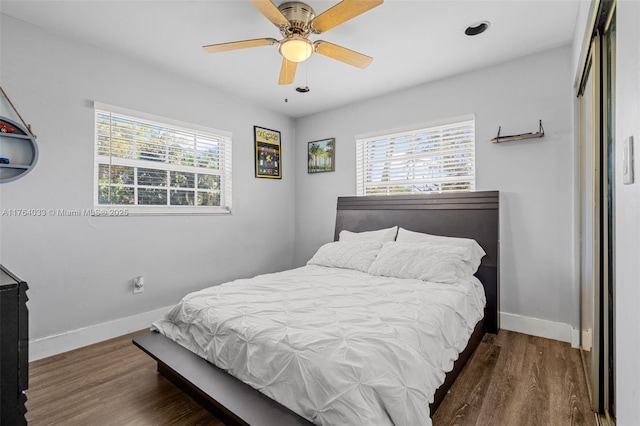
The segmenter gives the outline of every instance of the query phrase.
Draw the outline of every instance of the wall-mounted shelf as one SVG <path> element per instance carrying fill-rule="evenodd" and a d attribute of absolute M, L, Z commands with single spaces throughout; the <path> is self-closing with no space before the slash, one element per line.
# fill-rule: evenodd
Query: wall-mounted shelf
<path fill-rule="evenodd" d="M 0 159 L 0 183 L 6 183 L 17 179 L 23 176 L 31 170 L 36 164 L 38 157 L 38 148 L 34 136 L 25 128 L 19 124 L 11 120 L 4 117 L 0 117 Z M 4 159 L 8 159 L 9 163 L 4 163 Z"/>
<path fill-rule="evenodd" d="M 527 133 L 515 135 L 504 136 L 500 136 L 501 126 L 499 126 L 498 133 L 496 138 L 491 139 L 491 142 L 496 143 L 500 143 L 513 141 L 527 139 L 544 137 L 544 129 L 542 125 L 542 121 L 540 119 L 539 124 L 539 128 L 538 132 L 532 133 Z"/>

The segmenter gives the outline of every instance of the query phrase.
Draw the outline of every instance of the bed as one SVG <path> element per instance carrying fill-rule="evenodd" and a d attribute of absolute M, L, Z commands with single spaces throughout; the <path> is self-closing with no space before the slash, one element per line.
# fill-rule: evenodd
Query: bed
<path fill-rule="evenodd" d="M 363 424 L 378 423 L 371 420 L 379 415 L 385 416 L 387 422 L 409 424 L 419 418 L 422 425 L 429 421 L 419 417 L 410 417 L 394 420 L 394 410 L 400 412 L 408 405 L 420 399 L 411 397 L 413 391 L 422 394 L 442 383 L 435 392 L 429 410 L 434 411 L 486 332 L 496 333 L 499 327 L 497 307 L 499 294 L 498 232 L 499 214 L 499 194 L 495 191 L 451 194 L 360 197 L 338 197 L 334 240 L 338 241 L 341 231 L 363 232 L 399 226 L 410 231 L 455 237 L 470 238 L 478 242 L 486 254 L 483 258 L 476 273 L 477 285 L 482 285 L 486 299 L 483 318 L 474 327 L 475 319 L 461 343 L 458 338 L 448 337 L 450 332 L 442 333 L 446 339 L 456 340 L 450 344 L 460 353 L 453 365 L 447 366 L 448 373 L 441 377 L 425 374 L 420 370 L 411 372 L 399 379 L 401 384 L 406 382 L 407 397 L 397 403 L 398 407 L 394 408 L 394 401 L 389 402 L 389 396 L 383 396 L 385 385 L 371 392 L 359 390 L 351 400 L 348 391 L 339 391 L 341 399 L 347 393 L 346 400 L 336 399 L 334 405 L 343 404 L 347 410 L 365 410 L 355 414 L 357 419 L 361 414 Z M 332 355 L 339 357 L 341 353 L 340 347 L 334 346 L 335 340 L 305 353 L 307 345 L 301 344 L 307 337 L 304 331 L 296 330 L 292 333 L 300 336 L 293 362 L 280 356 L 273 357 L 268 364 L 274 364 L 278 373 L 264 379 L 269 386 L 251 381 L 252 377 L 273 374 L 270 370 L 261 370 L 263 363 L 255 363 L 256 359 L 261 360 L 270 357 L 271 350 L 261 350 L 255 346 L 249 351 L 245 349 L 242 356 L 235 355 L 223 362 L 221 369 L 206 361 L 202 348 L 209 344 L 205 342 L 199 347 L 184 348 L 190 345 L 182 341 L 178 343 L 165 335 L 180 341 L 180 330 L 170 331 L 171 325 L 158 323 L 158 327 L 170 327 L 162 333 L 152 332 L 136 337 L 134 343 L 158 361 L 158 371 L 191 395 L 227 424 L 276 425 L 299 424 L 312 424 L 307 418 L 323 424 L 354 423 L 353 419 L 342 421 L 332 413 L 325 413 L 327 402 L 334 400 L 324 394 L 324 402 L 315 407 L 313 416 L 296 405 L 296 399 L 307 399 L 305 380 L 295 380 L 295 384 L 302 383 L 300 389 L 292 387 L 288 396 L 283 399 L 289 407 L 306 416 L 302 417 L 254 388 L 259 388 L 268 395 L 273 388 L 283 387 L 283 383 L 292 383 L 287 368 L 293 363 L 298 370 L 302 364 L 305 369 L 315 371 L 311 376 L 320 383 L 322 389 L 332 386 L 335 381 L 340 382 L 342 377 L 350 376 L 348 389 L 354 389 L 353 383 L 361 381 L 364 386 L 387 371 L 385 367 L 368 366 L 354 378 L 349 369 L 345 370 L 338 364 L 328 364 Z M 377 277 L 372 280 L 364 271 L 334 270 L 323 265 L 312 264 L 295 270 L 275 274 L 283 294 L 291 294 L 288 289 L 295 282 L 326 279 L 325 275 L 331 274 L 328 281 L 314 282 L 304 291 L 321 291 L 327 294 L 318 296 L 318 302 L 299 311 L 317 310 L 321 304 L 347 303 L 365 297 L 370 293 L 380 293 L 382 299 L 368 303 L 376 304 L 385 302 L 385 298 L 406 297 L 391 294 L 397 283 L 391 282 L 389 277 Z M 410 358 L 416 350 L 398 348 L 385 352 L 383 347 L 381 358 L 374 358 L 373 350 L 349 341 L 349 348 L 356 352 L 368 354 L 359 358 L 389 359 L 389 354 L 401 354 L 400 358 Z M 253 297 L 257 305 L 270 295 L 264 289 L 275 284 L 269 282 L 261 283 L 264 278 L 258 277 L 251 282 L 253 294 L 242 297 L 249 300 Z M 175 308 L 174 316 L 191 317 L 205 303 L 205 293 L 190 295 L 196 308 Z M 241 310 L 242 304 L 234 306 L 233 294 L 226 294 L 225 287 L 202 291 L 216 293 L 215 297 L 226 297 L 224 304 L 230 309 Z M 387 405 L 378 413 L 369 413 L 370 409 L 361 405 L 359 399 L 384 399 Z M 382 313 L 354 312 L 354 318 L 340 318 L 346 322 L 359 318 L 379 317 L 388 311 L 388 305 Z M 426 287 L 406 279 L 412 293 Z M 317 360 L 311 362 L 309 354 L 320 352 L 324 346 L 328 348 Z M 425 311 L 410 314 L 434 317 L 437 322 L 439 316 Z M 222 342 L 217 350 L 223 352 L 235 346 Z M 246 384 L 224 370 L 232 371 L 254 386 Z M 388 333 L 387 327 L 372 325 L 382 334 Z M 281 321 L 278 317 L 257 321 L 267 324 L 271 321 Z M 249 329 L 253 330 L 255 323 L 244 317 Z M 202 340 L 206 332 L 189 333 Z M 432 350 L 433 345 L 424 344 L 419 350 Z M 290 305 L 293 312 L 301 303 L 312 302 L 296 302 Z M 416 297 L 430 300 L 437 296 L 429 295 Z M 449 316 L 445 323 L 450 324 L 457 315 Z M 337 280 L 335 273 L 339 275 L 340 282 L 332 287 L 332 283 Z M 316 336 L 309 338 L 310 344 L 320 339 Z M 243 281 L 234 284 L 238 287 L 248 284 Z M 337 294 L 347 288 L 347 296 Z M 391 395 L 399 394 L 396 389 L 391 388 Z M 354 364 L 352 357 L 346 360 L 349 365 Z M 365 274 L 370 282 L 363 284 Z M 265 334 L 259 330 L 250 335 Z M 457 284 L 458 288 L 467 291 L 463 285 Z M 467 288 L 475 287 L 472 282 Z M 441 287 L 433 286 L 436 291 Z M 407 383 L 415 378 L 416 382 Z M 286 380 L 280 380 L 284 375 Z M 247 339 L 246 335 L 240 339 Z"/>

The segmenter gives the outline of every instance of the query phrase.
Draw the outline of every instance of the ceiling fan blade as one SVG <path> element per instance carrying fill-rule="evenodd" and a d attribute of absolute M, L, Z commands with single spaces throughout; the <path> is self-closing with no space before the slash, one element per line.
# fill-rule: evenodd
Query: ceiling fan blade
<path fill-rule="evenodd" d="M 311 22 L 311 27 L 314 33 L 320 33 L 325 32 L 383 3 L 383 0 L 343 0 L 332 7 L 314 18 Z"/>
<path fill-rule="evenodd" d="M 268 45 L 276 44 L 279 42 L 275 39 L 271 38 L 262 38 L 260 39 L 254 39 L 231 42 L 209 45 L 203 46 L 204 50 L 210 53 L 215 53 L 246 48 L 263 46 Z"/>
<path fill-rule="evenodd" d="M 372 57 L 360 53 L 326 41 L 320 40 L 315 42 L 314 43 L 315 51 L 320 54 L 328 57 L 362 69 L 366 68 L 373 61 Z"/>
<path fill-rule="evenodd" d="M 268 0 L 249 0 L 255 8 L 259 11 L 270 21 L 274 24 L 279 27 L 285 26 L 289 26 L 289 22 L 286 18 L 275 5 L 272 1 Z"/>
<path fill-rule="evenodd" d="M 297 63 L 295 62 L 289 61 L 285 58 L 283 58 L 278 84 L 281 85 L 287 85 L 293 83 L 297 67 Z"/>

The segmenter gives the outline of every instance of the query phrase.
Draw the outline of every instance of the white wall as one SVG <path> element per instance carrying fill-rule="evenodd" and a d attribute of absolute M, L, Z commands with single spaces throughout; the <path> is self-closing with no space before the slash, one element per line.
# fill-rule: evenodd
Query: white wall
<path fill-rule="evenodd" d="M 616 230 L 615 259 L 616 371 L 616 392 L 617 424 L 621 426 L 640 426 L 640 344 L 640 170 L 638 166 L 640 156 L 640 2 L 623 0 L 618 0 L 617 5 L 616 87 L 616 92 L 615 191 L 615 224 Z M 623 141 L 633 135 L 635 152 L 635 183 L 631 185 L 624 185 L 622 179 L 622 163 Z"/>
<path fill-rule="evenodd" d="M 295 264 L 304 264 L 321 244 L 333 239 L 336 196 L 355 195 L 355 135 L 387 129 L 406 128 L 422 123 L 470 114 L 476 116 L 476 146 L 477 190 L 499 190 L 501 195 L 501 309 L 505 320 L 516 322 L 524 318 L 543 319 L 537 325 L 559 324 L 566 332 L 564 340 L 571 340 L 572 329 L 578 329 L 578 291 L 574 269 L 573 168 L 572 53 L 570 45 L 546 52 L 368 101 L 299 119 L 296 134 L 296 232 Z M 336 169 L 334 173 L 308 174 L 305 167 L 307 142 L 328 137 L 336 137 Z M 538 119 L 543 119 L 546 137 L 500 144 L 490 142 L 502 125 L 502 136 L 537 131 Z"/>
<path fill-rule="evenodd" d="M 93 100 L 233 132 L 233 214 L 229 216 L 175 216 L 112 218 L 66 217 L 18 217 L 0 216 L 0 262 L 29 282 L 30 337 L 35 340 L 127 317 L 174 304 L 189 291 L 235 278 L 290 268 L 293 260 L 294 180 L 294 123 L 291 119 L 137 61 L 60 37 L 1 14 L 2 84 L 36 134 L 40 152 L 39 162 L 31 172 L 18 180 L 0 185 L 0 209 L 87 209 L 93 207 L 93 159 L 94 151 Z M 254 179 L 253 124 L 282 131 L 284 173 L 283 180 Z M 132 295 L 131 280 L 139 274 L 146 277 L 145 293 Z M 4 102 L 0 114 L 14 118 Z"/>

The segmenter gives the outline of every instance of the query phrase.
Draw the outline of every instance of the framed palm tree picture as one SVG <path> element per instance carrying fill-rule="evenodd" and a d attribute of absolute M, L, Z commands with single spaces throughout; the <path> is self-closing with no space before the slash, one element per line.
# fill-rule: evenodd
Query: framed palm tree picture
<path fill-rule="evenodd" d="M 308 173 L 314 173 L 335 171 L 335 138 L 329 138 L 308 143 Z"/>

